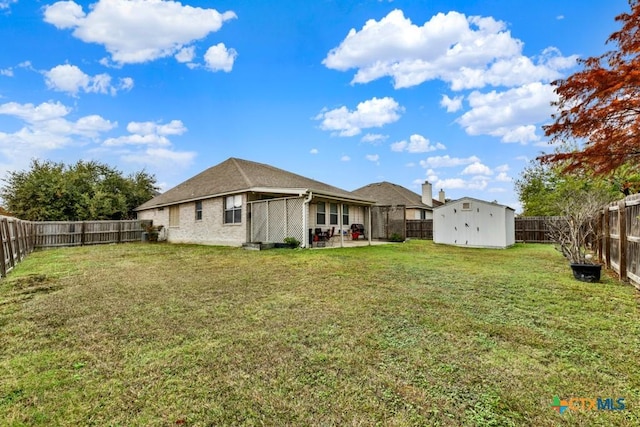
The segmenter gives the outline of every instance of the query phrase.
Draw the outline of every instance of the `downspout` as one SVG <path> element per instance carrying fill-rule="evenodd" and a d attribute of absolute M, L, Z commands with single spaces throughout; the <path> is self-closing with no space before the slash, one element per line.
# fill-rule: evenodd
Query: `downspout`
<path fill-rule="evenodd" d="M 309 205 L 313 197 L 312 191 L 308 191 L 308 198 L 305 199 L 303 203 L 303 247 L 309 248 L 308 233 L 308 219 Z"/>

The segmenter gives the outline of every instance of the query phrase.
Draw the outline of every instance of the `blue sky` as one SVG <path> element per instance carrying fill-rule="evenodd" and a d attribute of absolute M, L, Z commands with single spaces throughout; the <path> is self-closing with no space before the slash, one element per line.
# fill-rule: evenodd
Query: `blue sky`
<path fill-rule="evenodd" d="M 598 55 L 610 48 L 604 42 L 618 26 L 613 17 L 630 9 L 626 0 L 474 0 L 386 1 L 298 0 L 182 1 L 140 0 L 60 1 L 0 0 L 0 178 L 12 170 L 25 170 L 33 158 L 72 163 L 80 159 L 101 161 L 128 173 L 143 169 L 154 174 L 164 190 L 232 156 L 265 163 L 349 190 L 378 181 L 390 181 L 418 192 L 425 179 L 454 199 L 467 196 L 496 201 L 520 209 L 513 183 L 529 160 L 551 149 L 540 128 L 550 120 L 554 95 L 550 82 L 576 71 L 576 58 Z"/>

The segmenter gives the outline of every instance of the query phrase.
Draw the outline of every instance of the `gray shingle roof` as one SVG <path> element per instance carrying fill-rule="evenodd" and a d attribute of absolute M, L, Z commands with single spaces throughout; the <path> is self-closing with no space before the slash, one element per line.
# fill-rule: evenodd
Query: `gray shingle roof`
<path fill-rule="evenodd" d="M 386 206 L 389 205 L 403 205 L 408 208 L 413 208 L 430 209 L 431 207 L 422 202 L 422 196 L 402 186 L 385 181 L 383 182 L 373 183 L 357 189 L 352 192 L 358 196 L 376 201 L 376 205 Z M 434 198 L 433 203 L 434 207 L 442 204 Z"/>
<path fill-rule="evenodd" d="M 175 187 L 139 206 L 136 211 L 183 202 L 258 189 L 272 189 L 276 190 L 287 189 L 309 190 L 316 194 L 332 196 L 349 200 L 358 201 L 371 204 L 370 200 L 358 196 L 345 190 L 289 172 L 269 165 L 236 158 L 229 158 L 223 162 L 208 169 L 183 182 Z"/>

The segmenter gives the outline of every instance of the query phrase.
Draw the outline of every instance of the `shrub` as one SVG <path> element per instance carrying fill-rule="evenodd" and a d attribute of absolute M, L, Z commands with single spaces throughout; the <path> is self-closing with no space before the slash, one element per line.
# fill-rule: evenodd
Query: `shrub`
<path fill-rule="evenodd" d="M 397 233 L 393 233 L 390 237 L 390 239 L 389 240 L 393 242 L 403 242 L 404 240 L 404 239 L 401 235 Z"/>
<path fill-rule="evenodd" d="M 285 237 L 283 241 L 287 246 L 291 248 L 295 248 L 299 247 L 301 242 L 294 237 Z"/>

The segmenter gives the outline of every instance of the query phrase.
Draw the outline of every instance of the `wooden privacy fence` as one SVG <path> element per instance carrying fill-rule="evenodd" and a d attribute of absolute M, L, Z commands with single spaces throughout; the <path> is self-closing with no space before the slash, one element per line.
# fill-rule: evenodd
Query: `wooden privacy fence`
<path fill-rule="evenodd" d="M 0 277 L 4 277 L 21 261 L 36 248 L 48 248 L 72 246 L 133 242 L 142 240 L 143 225 L 150 221 L 135 220 L 113 221 L 76 221 L 54 222 L 38 222 L 24 221 L 13 217 L 0 216 Z"/>
<path fill-rule="evenodd" d="M 6 216 L 0 216 L 0 277 L 4 277 L 34 249 L 34 244 L 33 223 Z"/>
<path fill-rule="evenodd" d="M 515 238 L 516 242 L 533 243 L 551 243 L 552 241 L 548 234 L 549 230 L 548 225 L 548 220 L 556 220 L 561 217 L 533 216 L 528 217 L 519 217 L 515 218 Z"/>
<path fill-rule="evenodd" d="M 50 222 L 34 222 L 35 248 L 45 248 L 102 244 L 131 242 L 136 241 L 141 241 L 143 230 L 142 223 L 149 221 L 131 220 L 126 220 L 122 221 L 94 221 Z"/>
<path fill-rule="evenodd" d="M 599 214 L 596 220 L 597 222 L 598 238 L 596 242 L 596 248 L 599 260 L 608 268 L 614 270 L 619 276 L 621 280 L 629 280 L 640 290 L 640 194 L 635 194 L 613 203 L 603 209 Z"/>
<path fill-rule="evenodd" d="M 406 237 L 409 238 L 420 239 L 433 240 L 433 219 L 426 219 L 424 220 L 406 220 Z"/>

